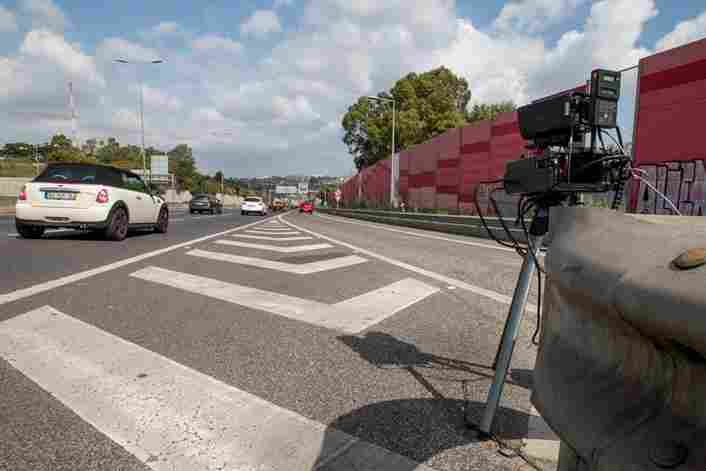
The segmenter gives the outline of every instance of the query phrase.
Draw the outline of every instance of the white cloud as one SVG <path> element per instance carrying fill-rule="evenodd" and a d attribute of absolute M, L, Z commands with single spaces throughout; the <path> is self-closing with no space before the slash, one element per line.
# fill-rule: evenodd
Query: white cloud
<path fill-rule="evenodd" d="M 156 88 L 145 85 L 143 87 L 143 96 L 144 104 L 146 109 L 151 109 L 158 112 L 173 112 L 178 111 L 182 108 L 183 104 L 182 100 Z M 138 85 L 133 85 L 129 89 L 136 94 L 140 91 Z"/>
<path fill-rule="evenodd" d="M 229 53 L 238 53 L 242 51 L 243 47 L 239 42 L 218 35 L 210 34 L 209 35 L 205 35 L 195 39 L 191 43 L 192 50 L 201 51 L 221 51 Z"/>
<path fill-rule="evenodd" d="M 706 10 L 698 16 L 694 18 L 680 22 L 673 30 L 657 42 L 656 48 L 659 51 L 679 46 L 706 37 Z"/>
<path fill-rule="evenodd" d="M 0 5 L 0 33 L 5 32 L 15 32 L 18 28 L 15 13 L 4 6 Z"/>
<path fill-rule="evenodd" d="M 651 52 L 636 46 L 645 23 L 657 14 L 653 0 L 602 0 L 594 3 L 582 29 L 568 31 L 562 35 L 553 48 L 548 48 L 541 38 L 519 34 L 499 34 L 480 31 L 467 21 L 463 21 L 456 39 L 451 46 L 438 54 L 437 64 L 446 64 L 469 80 L 474 100 L 489 101 L 511 99 L 520 104 L 585 82 L 591 70 L 597 67 L 619 69 L 637 64 L 639 58 Z"/>
<path fill-rule="evenodd" d="M 111 117 L 112 119 L 111 125 L 117 130 L 130 133 L 135 132 L 139 125 L 139 117 L 136 111 L 125 108 L 119 108 L 113 112 Z"/>
<path fill-rule="evenodd" d="M 175 22 L 171 21 L 164 21 L 159 23 L 152 28 L 152 33 L 159 35 L 168 35 L 173 34 L 179 32 L 179 24 Z"/>
<path fill-rule="evenodd" d="M 30 15 L 32 19 L 32 26 L 36 29 L 42 28 L 60 31 L 71 25 L 71 23 L 60 8 L 51 0 L 21 0 L 20 4 L 22 9 Z"/>
<path fill-rule="evenodd" d="M 60 67 L 69 77 L 87 81 L 104 87 L 105 82 L 102 76 L 98 71 L 93 58 L 83 53 L 72 45 L 68 44 L 62 36 L 45 30 L 33 30 L 27 34 L 20 48 L 21 53 L 38 60 L 54 64 Z"/>
<path fill-rule="evenodd" d="M 221 123 L 225 121 L 224 117 L 216 108 L 210 107 L 202 107 L 200 108 L 194 109 L 191 115 L 192 120 L 198 123 L 207 123 L 211 124 L 216 123 Z"/>
<path fill-rule="evenodd" d="M 181 141 L 193 146 L 201 168 L 236 175 L 306 172 L 345 174 L 353 164 L 341 140 L 340 120 L 349 105 L 361 95 L 389 89 L 402 75 L 444 65 L 469 81 L 474 101 L 514 100 L 519 104 L 584 82 L 593 67 L 619 68 L 636 64 L 639 57 L 653 52 L 640 47 L 644 25 L 657 14 L 654 0 L 601 0 L 592 2 L 589 14 L 562 31 L 557 41 L 548 42 L 541 33 L 544 24 L 564 25 L 565 14 L 580 0 L 555 0 L 565 7 L 560 11 L 543 0 L 515 0 L 490 27 L 483 28 L 458 15 L 454 0 L 306 0 L 293 22 L 299 26 L 287 31 L 270 51 L 252 47 L 245 62 L 242 43 L 211 31 L 195 37 L 178 26 L 164 26 L 152 29 L 184 36 L 177 46 L 170 41 L 134 42 L 122 37 L 110 37 L 98 44 L 95 57 L 86 54 L 89 44 L 73 44 L 47 28 L 28 34 L 21 48 L 0 60 L 0 96 L 0 114 L 7 125 L 0 129 L 0 139 L 43 141 L 54 132 L 70 132 L 70 123 L 64 119 L 67 107 L 66 80 L 74 78 L 82 137 L 116 136 L 122 143 L 139 144 L 138 107 L 135 68 L 109 65 L 116 58 L 143 61 L 166 59 L 163 65 L 143 68 L 147 144 L 169 149 Z M 676 26 L 657 46 L 667 47 L 692 38 L 702 27 L 703 15 Z M 277 20 L 278 27 L 250 28 L 245 35 L 263 34 L 283 28 Z M 517 7 L 544 6 L 519 19 Z M 231 60 L 213 60 L 212 51 L 223 57 L 232 52 Z M 111 80 L 109 86 L 101 86 L 101 77 Z M 624 77 L 628 89 L 635 80 Z"/>
<path fill-rule="evenodd" d="M 99 45 L 97 49 L 97 55 L 103 60 L 109 62 L 117 59 L 121 59 L 146 62 L 158 59 L 160 55 L 155 49 L 145 47 L 141 45 L 122 38 L 113 38 L 104 39 Z"/>
<path fill-rule="evenodd" d="M 271 10 L 256 10 L 246 21 L 241 24 L 240 31 L 245 36 L 253 36 L 258 38 L 262 38 L 271 33 L 277 33 L 283 31 L 277 14 Z"/>
<path fill-rule="evenodd" d="M 494 23 L 499 30 L 510 31 L 515 30 L 533 33 L 545 30 L 548 27 L 560 21 L 570 17 L 575 13 L 577 7 L 587 0 L 516 0 L 505 4 Z"/>

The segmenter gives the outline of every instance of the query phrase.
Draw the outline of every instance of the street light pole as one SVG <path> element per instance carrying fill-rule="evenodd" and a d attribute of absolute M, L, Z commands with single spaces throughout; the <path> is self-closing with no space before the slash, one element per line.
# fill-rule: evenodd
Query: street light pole
<path fill-rule="evenodd" d="M 142 76 L 140 72 L 140 65 L 155 64 L 163 63 L 163 60 L 159 59 L 150 61 L 130 61 L 123 59 L 116 59 L 115 62 L 125 64 L 132 64 L 137 65 L 137 77 L 139 86 L 140 98 L 139 102 L 140 118 L 141 145 L 142 167 L 142 173 L 145 178 L 147 174 L 146 169 L 145 137 L 144 126 L 144 110 L 143 83 Z"/>
<path fill-rule="evenodd" d="M 391 172 L 390 195 L 390 202 L 392 208 L 396 207 L 397 200 L 396 195 L 395 163 L 395 142 L 396 120 L 396 101 L 393 99 L 384 98 L 373 96 L 366 97 L 370 100 L 384 101 L 392 103 L 392 140 L 391 155 L 390 168 Z"/>

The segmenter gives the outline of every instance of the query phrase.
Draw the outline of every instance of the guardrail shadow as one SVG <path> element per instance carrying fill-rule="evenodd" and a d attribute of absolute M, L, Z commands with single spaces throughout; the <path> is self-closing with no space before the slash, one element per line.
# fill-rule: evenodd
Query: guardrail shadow
<path fill-rule="evenodd" d="M 492 378 L 493 371 L 488 366 L 439 356 L 420 351 L 415 345 L 382 332 L 369 332 L 362 336 L 342 336 L 337 338 L 377 368 L 388 369 L 405 369 L 428 390 L 433 398 L 416 398 L 389 400 L 365 405 L 340 416 L 329 424 L 321 449 L 321 455 L 313 469 L 319 470 L 358 469 L 379 469 L 363 451 L 358 456 L 353 446 L 350 452 L 341 453 L 345 465 L 323 453 L 341 442 L 337 431 L 342 431 L 361 440 L 393 452 L 413 461 L 401 460 L 395 462 L 394 471 L 413 471 L 419 463 L 424 463 L 444 451 L 473 443 L 487 440 L 466 424 L 466 416 L 478 423 L 485 407 L 483 402 L 444 397 L 418 370 L 422 368 L 429 368 L 440 371 L 464 372 L 465 379 L 454 379 L 465 383 Z M 496 416 L 496 436 L 504 441 L 518 440 L 526 437 L 530 415 L 516 410 L 500 407 Z M 521 383 L 526 380 L 526 373 L 519 373 L 520 378 L 507 381 L 525 387 Z M 473 374 L 479 379 L 469 379 Z"/>

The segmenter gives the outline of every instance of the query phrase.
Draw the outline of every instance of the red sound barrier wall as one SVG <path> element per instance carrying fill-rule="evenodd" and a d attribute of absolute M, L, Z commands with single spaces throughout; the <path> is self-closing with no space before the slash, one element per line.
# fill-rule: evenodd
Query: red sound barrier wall
<path fill-rule="evenodd" d="M 706 39 L 704 39 L 642 59 L 639 65 L 638 102 L 633 149 L 634 165 L 648 172 L 645 176 L 688 214 L 694 209 L 701 210 L 704 206 L 703 185 L 704 187 L 703 162 L 706 158 L 706 148 L 703 144 L 704 117 L 706 113 Z M 641 212 L 668 213 L 663 201 L 654 202 L 654 195 L 645 197 L 645 183 L 633 184 L 629 208 Z M 693 194 L 684 194 L 685 188 L 693 189 Z"/>
<path fill-rule="evenodd" d="M 701 215 L 706 205 L 705 197 L 706 147 L 702 143 L 703 124 L 706 113 L 706 39 L 641 59 L 639 66 L 635 131 L 632 141 L 634 166 L 646 171 L 645 178 L 671 198 L 683 213 Z M 464 213 L 475 213 L 472 201 L 475 188 L 479 186 L 479 201 L 482 211 L 490 213 L 487 194 L 495 185 L 482 183 L 502 178 L 507 162 L 519 158 L 525 151 L 526 144 L 519 132 L 517 112 L 500 114 L 492 121 L 478 122 L 449 131 L 401 152 L 399 188 L 400 196 L 409 208 L 459 210 Z M 358 199 L 358 183 L 362 182 L 362 198 L 368 203 L 381 206 L 389 205 L 390 179 L 390 161 L 386 160 L 360 172 L 360 180 L 354 177 L 342 184 L 344 204 L 351 205 Z M 662 202 L 655 200 L 653 192 L 646 192 L 644 182 L 631 185 L 630 209 L 644 212 L 670 212 Z M 496 192 L 503 213 L 513 214 L 514 199 L 505 197 L 504 192 Z M 584 89 L 584 85 L 560 93 Z M 628 143 L 630 136 L 623 136 Z"/>

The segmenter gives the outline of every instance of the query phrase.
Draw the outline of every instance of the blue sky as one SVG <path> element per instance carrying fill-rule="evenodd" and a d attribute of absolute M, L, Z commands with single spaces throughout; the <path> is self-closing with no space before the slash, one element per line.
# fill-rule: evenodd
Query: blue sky
<path fill-rule="evenodd" d="M 49 0 L 0 0 L 0 84 L 0 114 L 6 124 L 0 132 L 0 143 L 19 140 L 45 141 L 55 132 L 72 133 L 67 114 L 67 83 L 73 82 L 79 116 L 79 138 L 116 136 L 122 142 L 137 143 L 137 69 L 111 63 L 116 57 L 145 60 L 157 57 L 164 59 L 164 65 L 144 67 L 146 143 L 166 149 L 184 141 L 193 147 L 201 169 L 212 172 L 221 169 L 229 176 L 265 175 L 290 173 L 347 174 L 352 170 L 352 160 L 341 141 L 340 118 L 357 96 L 378 93 L 406 73 L 444 65 L 468 79 L 476 103 L 510 99 L 520 104 L 581 82 L 593 67 L 620 68 L 635 64 L 641 57 L 706 36 L 706 5 L 698 1 L 622 0 L 293 0 L 181 2 L 159 0 L 108 2 Z M 628 92 L 622 105 L 624 126 L 630 127 L 632 103 Z M 634 87 L 634 77 L 626 73 L 625 88 Z"/>

